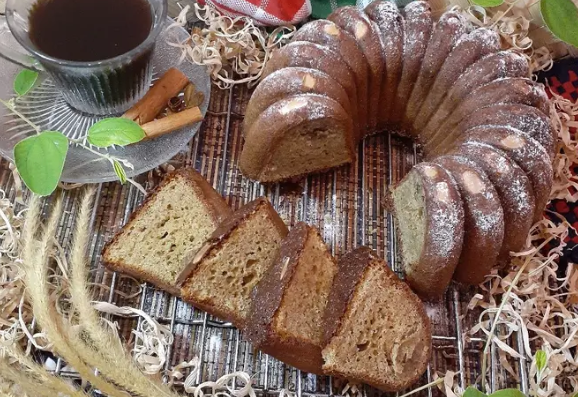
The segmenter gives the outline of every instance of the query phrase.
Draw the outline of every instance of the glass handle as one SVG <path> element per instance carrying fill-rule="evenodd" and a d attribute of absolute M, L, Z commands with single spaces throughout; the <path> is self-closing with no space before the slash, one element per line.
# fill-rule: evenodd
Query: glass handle
<path fill-rule="evenodd" d="M 34 70 L 39 72 L 43 70 L 42 66 L 19 44 L 13 36 L 8 26 L 5 15 L 0 15 L 0 56 L 12 62 L 25 68 Z"/>

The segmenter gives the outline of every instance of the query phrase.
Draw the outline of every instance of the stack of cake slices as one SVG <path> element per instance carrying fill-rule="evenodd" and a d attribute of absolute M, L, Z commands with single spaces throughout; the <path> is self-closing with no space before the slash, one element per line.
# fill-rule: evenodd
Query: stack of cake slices
<path fill-rule="evenodd" d="M 186 301 L 225 321 L 232 322 L 256 348 L 306 372 L 331 375 L 369 384 L 386 391 L 399 391 L 416 382 L 426 369 L 431 352 L 431 333 L 429 320 L 421 300 L 389 268 L 371 249 L 362 247 L 344 256 L 338 261 L 334 258 L 317 230 L 303 223 L 296 224 L 290 231 L 266 198 L 259 198 L 234 212 L 229 211 L 220 197 L 197 172 L 186 170 L 169 175 L 104 250 L 103 259 L 112 269 L 136 275 L 170 292 L 177 292 Z"/>

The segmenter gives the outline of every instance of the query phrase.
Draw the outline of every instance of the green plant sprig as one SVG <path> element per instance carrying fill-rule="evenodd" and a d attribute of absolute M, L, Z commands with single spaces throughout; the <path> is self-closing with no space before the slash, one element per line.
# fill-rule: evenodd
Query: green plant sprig
<path fill-rule="evenodd" d="M 121 183 L 131 182 L 126 176 L 126 168 L 135 168 L 129 161 L 95 150 L 86 144 L 83 139 L 70 139 L 59 131 L 45 131 L 16 109 L 16 100 L 13 98 L 7 101 L 0 99 L 0 103 L 6 107 L 9 111 L 34 129 L 36 135 L 25 138 L 14 146 L 14 160 L 16 168 L 27 187 L 33 192 L 42 196 L 50 195 L 56 188 L 61 178 L 68 150 L 70 144 L 74 144 L 105 160 L 109 161 Z M 106 148 L 114 146 L 124 146 L 141 141 L 146 136 L 142 128 L 134 121 L 122 118 L 109 118 L 98 122 L 91 126 L 88 131 L 87 140 L 91 145 L 102 148 Z M 16 77 L 14 84 L 14 90 L 19 97 L 26 95 L 34 86 L 38 80 L 38 73 L 28 70 L 22 70 Z"/>

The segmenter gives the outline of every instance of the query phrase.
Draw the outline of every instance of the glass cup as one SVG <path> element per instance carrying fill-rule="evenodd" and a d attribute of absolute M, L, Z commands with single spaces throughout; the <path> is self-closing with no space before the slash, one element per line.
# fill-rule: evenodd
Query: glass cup
<path fill-rule="evenodd" d="M 153 15 L 153 23 L 150 33 L 143 43 L 129 52 L 110 59 L 91 62 L 80 62 L 63 60 L 52 57 L 39 50 L 29 38 L 29 16 L 31 8 L 39 0 L 7 0 L 5 15 L 10 32 L 3 32 L 0 25 L 0 56 L 29 69 L 47 72 L 69 105 L 81 112 L 93 115 L 115 115 L 123 113 L 138 101 L 149 89 L 152 77 L 151 61 L 156 39 L 162 31 L 167 15 L 167 0 L 145 0 L 150 4 Z M 14 39 L 25 49 L 19 51 L 13 44 Z"/>

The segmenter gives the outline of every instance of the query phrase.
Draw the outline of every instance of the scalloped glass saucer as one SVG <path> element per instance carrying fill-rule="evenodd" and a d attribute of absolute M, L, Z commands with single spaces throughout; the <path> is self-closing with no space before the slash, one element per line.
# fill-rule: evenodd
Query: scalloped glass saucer
<path fill-rule="evenodd" d="M 84 138 L 89 127 L 102 118 L 84 114 L 68 106 L 49 78 L 41 75 L 41 80 L 33 90 L 24 97 L 17 100 L 17 110 L 44 130 L 57 130 L 71 138 Z M 185 148 L 200 128 L 201 122 L 150 141 L 145 141 L 125 147 L 117 147 L 106 149 L 93 149 L 127 160 L 134 166 L 134 170 L 127 169 L 127 175 L 131 177 L 148 171 L 168 161 Z M 153 58 L 154 79 L 160 76 L 171 67 L 178 67 L 206 97 L 200 109 L 204 117 L 206 113 L 210 97 L 211 82 L 205 67 L 194 65 L 188 62 L 178 63 L 182 52 L 168 43 L 183 42 L 190 35 L 182 28 L 172 28 L 162 32 L 158 40 Z M 71 145 L 69 150 L 62 177 L 62 182 L 77 183 L 97 183 L 118 180 L 110 162 L 75 145 Z M 14 145 L 26 137 L 34 134 L 33 129 L 22 120 L 10 114 L 8 110 L 0 105 L 0 155 L 12 161 Z M 21 68 L 0 57 L 0 98 L 7 100 L 15 96 L 12 87 L 14 78 Z M 167 19 L 167 26 L 174 21 Z"/>

